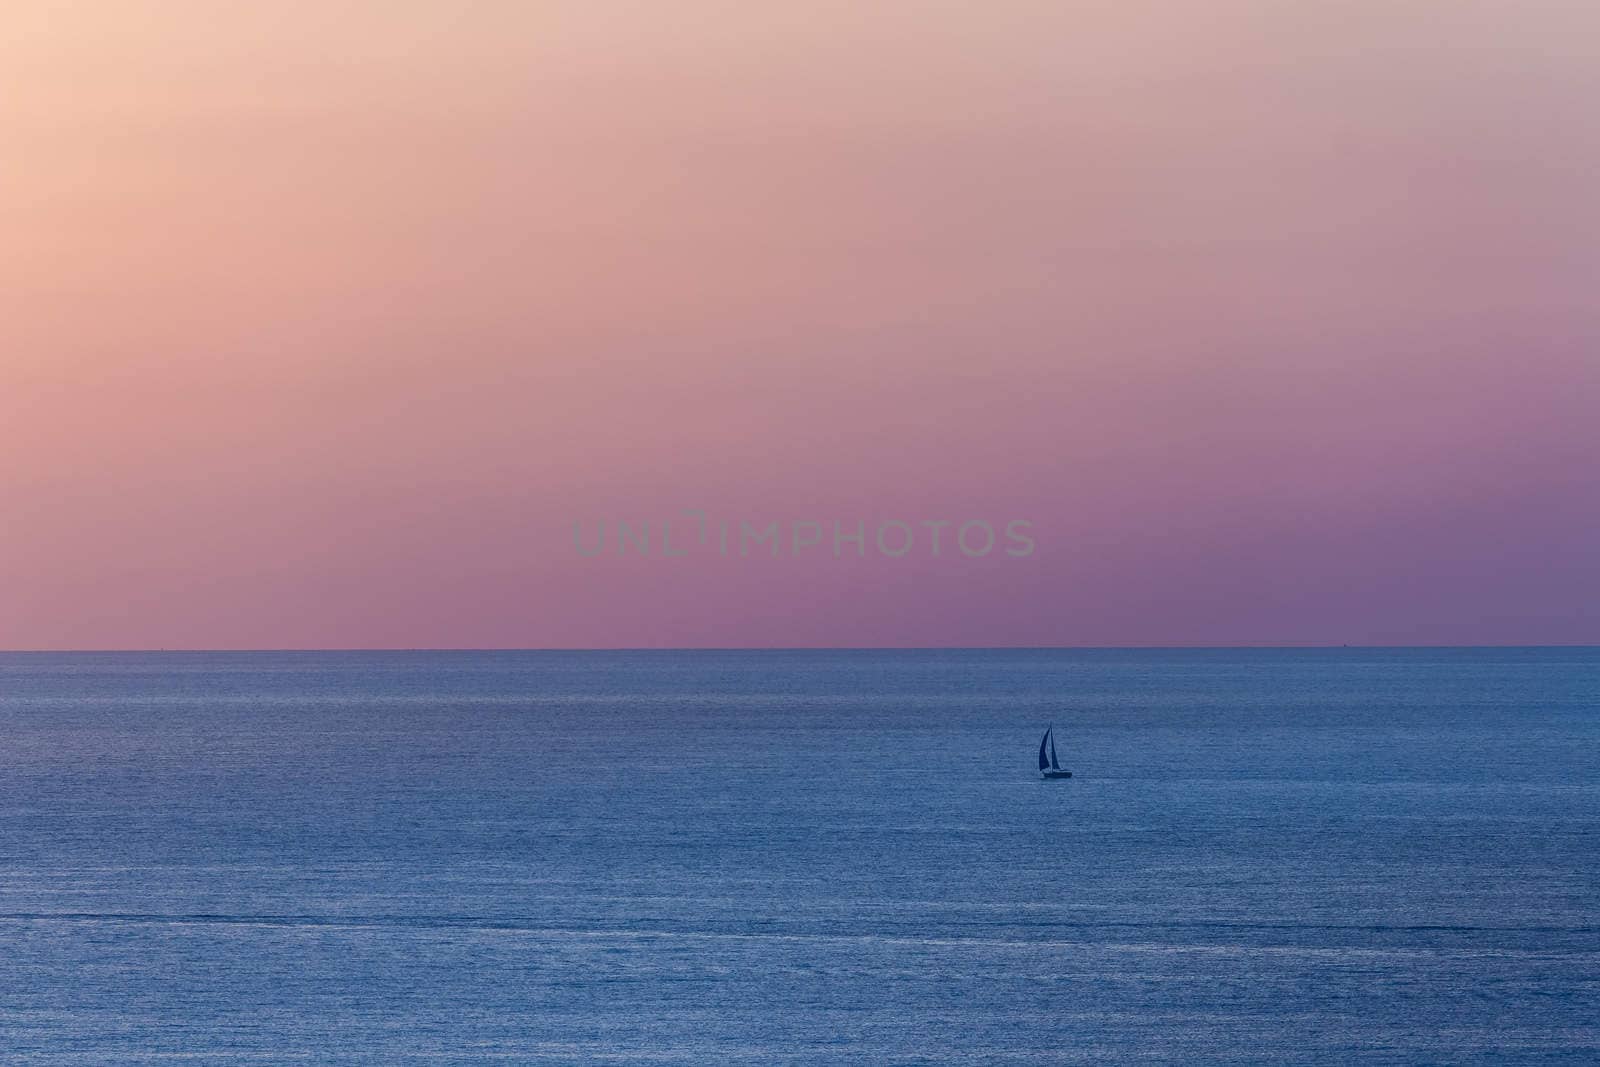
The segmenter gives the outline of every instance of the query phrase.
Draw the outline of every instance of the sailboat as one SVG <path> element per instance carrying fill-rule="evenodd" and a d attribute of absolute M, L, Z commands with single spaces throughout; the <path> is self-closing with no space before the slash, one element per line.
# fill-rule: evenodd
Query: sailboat
<path fill-rule="evenodd" d="M 1071 771 L 1061 769 L 1057 760 L 1053 737 L 1053 723 L 1042 738 L 1039 750 L 1039 769 L 1043 779 L 1063 779 L 1072 777 Z"/>

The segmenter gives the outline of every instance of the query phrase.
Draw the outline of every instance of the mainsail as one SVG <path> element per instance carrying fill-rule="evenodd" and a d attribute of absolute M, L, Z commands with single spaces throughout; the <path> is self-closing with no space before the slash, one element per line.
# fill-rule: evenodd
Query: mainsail
<path fill-rule="evenodd" d="M 1050 768 L 1053 770 L 1059 770 L 1059 766 L 1057 762 L 1056 752 L 1053 740 L 1053 725 L 1047 731 L 1047 735 L 1050 740 L 1049 752 L 1050 762 Z"/>
<path fill-rule="evenodd" d="M 1039 752 L 1039 768 L 1042 772 L 1052 766 L 1054 754 L 1051 736 L 1052 728 L 1046 730 L 1046 734 L 1042 737 Z M 1049 756 L 1047 759 L 1047 745 L 1049 745 Z"/>

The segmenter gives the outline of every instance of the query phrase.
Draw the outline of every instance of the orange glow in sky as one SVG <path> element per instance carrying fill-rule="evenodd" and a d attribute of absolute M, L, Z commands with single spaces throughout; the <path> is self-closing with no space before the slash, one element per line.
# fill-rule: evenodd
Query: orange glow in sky
<path fill-rule="evenodd" d="M 1600 642 L 1600 198 L 1600 10 L 1588 3 L 1420 0 L 919 4 L 298 3 L 130 2 L 12 5 L 0 14 L 0 648 L 123 648 Z M 1039 551 L 1027 559 L 580 559 L 572 523 L 658 517 L 689 507 L 736 519 L 1030 519 Z"/>

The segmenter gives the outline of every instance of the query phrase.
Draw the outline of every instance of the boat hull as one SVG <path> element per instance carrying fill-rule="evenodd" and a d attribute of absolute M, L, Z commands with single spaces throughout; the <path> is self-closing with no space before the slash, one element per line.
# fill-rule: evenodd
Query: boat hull
<path fill-rule="evenodd" d="M 1041 772 L 1042 778 L 1047 780 L 1054 779 L 1067 779 L 1072 777 L 1072 772 L 1067 770 L 1046 770 Z"/>

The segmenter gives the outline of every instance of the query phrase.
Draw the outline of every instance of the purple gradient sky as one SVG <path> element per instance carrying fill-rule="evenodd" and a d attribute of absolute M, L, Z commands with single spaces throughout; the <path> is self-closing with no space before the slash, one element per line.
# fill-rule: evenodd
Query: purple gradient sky
<path fill-rule="evenodd" d="M 241 8 L 222 21 L 200 2 L 165 1 L 0 12 L 0 648 L 501 647 L 1600 642 L 1600 197 L 1600 9 L 1586 3 L 1351 2 L 864 4 L 288 3 Z M 732 519 L 1031 519 L 1039 550 L 1027 559 L 845 559 L 579 559 L 571 523 L 663 517 L 690 506 Z"/>

